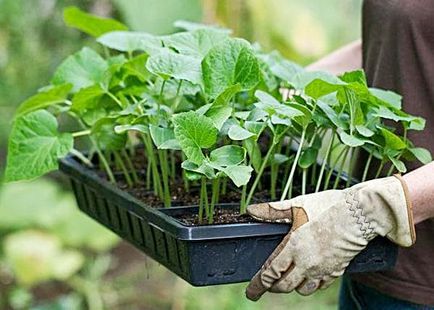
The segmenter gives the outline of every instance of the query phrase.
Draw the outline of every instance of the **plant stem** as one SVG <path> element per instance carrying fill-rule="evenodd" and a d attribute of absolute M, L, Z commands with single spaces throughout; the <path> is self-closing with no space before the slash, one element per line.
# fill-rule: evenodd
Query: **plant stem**
<path fill-rule="evenodd" d="M 345 146 L 340 152 L 337 157 L 331 165 L 326 177 L 326 181 L 323 190 L 327 190 L 329 188 L 329 184 L 334 171 L 336 166 L 339 162 L 339 161 L 342 157 L 342 156 L 345 152 L 347 148 Z"/>
<path fill-rule="evenodd" d="M 185 169 L 182 169 L 182 177 L 184 184 L 184 190 L 188 192 L 190 188 L 189 183 L 189 181 L 186 176 Z M 186 159 L 186 157 L 184 153 L 182 151 L 181 154 L 182 161 L 185 161 Z"/>
<path fill-rule="evenodd" d="M 171 179 L 173 183 L 175 182 L 176 172 L 176 163 L 175 152 L 172 150 L 170 153 L 170 173 Z"/>
<path fill-rule="evenodd" d="M 134 166 L 129 156 L 125 150 L 126 149 L 122 149 L 121 152 L 121 153 L 123 156 L 132 176 L 133 181 L 134 183 L 138 183 L 138 177 Z"/>
<path fill-rule="evenodd" d="M 152 146 L 152 142 L 150 136 L 148 135 L 144 135 L 144 140 L 145 146 L 147 150 L 148 158 L 149 158 L 152 170 L 153 183 L 154 187 L 154 193 L 158 196 L 159 196 L 161 200 L 164 200 L 164 193 L 162 187 L 160 178 L 157 164 L 157 160 L 155 157 L 154 150 Z"/>
<path fill-rule="evenodd" d="M 385 163 L 384 159 L 382 159 L 377 171 L 375 175 L 375 178 L 378 178 L 380 175 L 384 167 L 384 163 Z"/>
<path fill-rule="evenodd" d="M 220 183 L 219 178 L 216 178 L 212 180 L 212 192 L 210 208 L 210 213 L 208 219 L 208 223 L 211 224 L 213 223 L 215 206 L 218 200 L 218 196 Z"/>
<path fill-rule="evenodd" d="M 132 188 L 133 186 L 133 182 L 129 174 L 123 161 L 121 157 L 117 151 L 115 151 L 113 152 L 115 159 L 123 173 L 128 186 L 128 187 Z"/>
<path fill-rule="evenodd" d="M 304 141 L 305 139 L 306 131 L 307 127 L 305 127 L 302 132 L 302 133 L 298 149 L 292 166 L 290 174 L 287 181 L 280 200 L 284 200 L 287 196 L 289 191 L 289 189 L 292 184 L 293 179 L 298 162 L 303 146 Z"/>
<path fill-rule="evenodd" d="M 112 183 L 116 183 L 113 173 L 107 160 L 101 151 L 96 142 L 93 138 L 90 139 L 98 155 L 100 161 L 103 165 L 104 169 L 106 172 L 110 182 Z"/>
<path fill-rule="evenodd" d="M 373 152 L 369 152 L 369 156 L 365 166 L 362 178 L 362 182 L 366 181 L 367 176 L 370 166 L 373 156 Z"/>
<path fill-rule="evenodd" d="M 349 187 L 351 183 L 352 179 L 353 169 L 354 165 L 353 161 L 355 149 L 352 147 L 350 149 L 350 158 L 348 170 L 348 174 L 346 183 L 346 187 Z"/>
<path fill-rule="evenodd" d="M 161 108 L 161 102 L 163 102 L 163 94 L 166 82 L 165 78 L 162 83 L 162 85 L 160 89 L 159 98 L 158 103 L 157 101 L 158 107 L 158 115 L 159 115 Z"/>
<path fill-rule="evenodd" d="M 199 223 L 201 223 L 203 218 L 204 200 L 204 196 L 203 191 L 204 193 L 204 187 L 206 186 L 206 182 L 205 177 L 202 177 L 201 180 L 200 194 L 199 205 L 199 213 L 198 215 L 199 219 Z"/>
<path fill-rule="evenodd" d="M 71 149 L 70 153 L 79 159 L 85 164 L 89 167 L 93 168 L 93 165 L 91 161 L 79 151 L 75 149 Z"/>
<path fill-rule="evenodd" d="M 108 96 L 112 98 L 119 106 L 119 107 L 124 108 L 122 103 L 115 95 L 108 91 L 106 92 Z"/>
<path fill-rule="evenodd" d="M 91 134 L 91 130 L 81 130 L 83 131 L 74 132 L 72 133 L 72 137 L 75 138 L 83 136 L 89 135 Z"/>
<path fill-rule="evenodd" d="M 255 190 L 257 186 L 268 162 L 270 156 L 273 152 L 274 148 L 276 144 L 272 144 L 263 160 L 260 168 L 252 186 L 247 197 L 245 204 L 246 207 L 250 202 L 253 196 Z"/>
<path fill-rule="evenodd" d="M 170 207 L 171 203 L 170 186 L 169 187 L 168 175 L 168 171 L 167 152 L 164 150 L 158 150 L 158 154 L 160 163 L 160 167 L 162 176 L 163 183 L 164 199 L 164 205 L 166 208 Z"/>
<path fill-rule="evenodd" d="M 302 195 L 305 195 L 306 193 L 306 184 L 307 172 L 307 168 L 303 168 L 305 169 L 302 169 Z"/>
<path fill-rule="evenodd" d="M 341 162 L 338 174 L 337 174 L 333 187 L 333 189 L 337 189 L 338 186 L 340 181 L 340 178 L 342 174 L 345 162 L 347 161 L 348 151 L 349 153 L 349 149 L 347 146 L 345 149 L 344 155 Z"/>
<path fill-rule="evenodd" d="M 334 131 L 332 131 L 332 136 L 329 142 L 324 159 L 323 160 L 318 178 L 315 190 L 316 194 L 319 191 L 324 173 L 327 162 L 330 155 L 333 144 L 334 143 L 335 135 Z"/>

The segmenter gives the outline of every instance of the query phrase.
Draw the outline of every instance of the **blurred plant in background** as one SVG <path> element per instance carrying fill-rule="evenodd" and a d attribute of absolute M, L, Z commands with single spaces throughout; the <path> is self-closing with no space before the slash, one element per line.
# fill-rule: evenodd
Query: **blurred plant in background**
<path fill-rule="evenodd" d="M 244 299 L 244 284 L 204 288 L 193 288 L 158 265 L 142 256 L 129 246 L 121 243 L 109 232 L 83 215 L 77 210 L 73 199 L 57 176 L 46 180 L 0 186 L 0 309 L 89 309 L 244 309 L 285 309 L 292 306 L 302 309 L 332 309 L 336 307 L 337 286 L 308 298 L 292 295 L 268 296 L 260 303 L 254 304 Z M 121 20 L 132 29 L 158 34 L 174 32 L 173 22 L 180 19 L 221 25 L 234 30 L 234 34 L 258 43 L 266 50 L 278 49 L 283 55 L 304 65 L 334 49 L 360 36 L 360 22 L 361 0 L 313 0 L 309 1 L 295 0 L 110 0 L 0 0 L 0 177 L 2 172 L 7 138 L 14 111 L 18 104 L 41 86 L 46 84 L 54 69 L 64 58 L 85 44 L 91 45 L 86 36 L 65 26 L 62 17 L 63 7 L 72 5 L 101 16 L 111 16 Z"/>

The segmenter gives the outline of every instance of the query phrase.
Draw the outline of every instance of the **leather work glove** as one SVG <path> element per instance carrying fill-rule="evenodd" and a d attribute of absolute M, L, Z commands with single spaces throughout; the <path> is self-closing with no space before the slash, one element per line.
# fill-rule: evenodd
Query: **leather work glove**
<path fill-rule="evenodd" d="M 343 190 L 331 190 L 300 196 L 290 200 L 250 205 L 247 210 L 250 215 L 256 219 L 269 222 L 292 222 L 292 228 L 251 281 L 246 290 L 246 297 L 256 302 L 266 291 L 277 293 L 288 293 L 295 290 L 302 295 L 309 295 L 321 288 L 326 288 L 337 278 L 343 274 L 350 261 L 362 250 L 367 246 L 368 242 L 378 235 L 385 236 L 393 242 L 401 246 L 407 247 L 412 245 L 415 241 L 415 234 L 411 206 L 408 196 L 408 189 L 403 179 L 399 175 L 365 182 Z"/>

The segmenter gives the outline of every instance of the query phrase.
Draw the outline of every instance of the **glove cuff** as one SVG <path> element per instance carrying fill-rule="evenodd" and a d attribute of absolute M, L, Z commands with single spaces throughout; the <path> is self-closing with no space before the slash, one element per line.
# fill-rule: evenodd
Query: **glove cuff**
<path fill-rule="evenodd" d="M 405 198 L 407 208 L 407 212 L 410 230 L 411 243 L 410 245 L 414 244 L 416 240 L 416 236 L 414 220 L 413 215 L 413 206 L 411 202 L 409 191 L 407 184 L 400 174 L 395 174 L 394 177 L 395 177 L 399 180 L 403 190 Z"/>

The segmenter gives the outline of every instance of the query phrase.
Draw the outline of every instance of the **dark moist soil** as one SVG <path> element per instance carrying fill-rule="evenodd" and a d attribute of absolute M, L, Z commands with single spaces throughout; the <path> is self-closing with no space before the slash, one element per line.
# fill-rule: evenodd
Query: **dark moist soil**
<path fill-rule="evenodd" d="M 112 167 L 115 175 L 118 187 L 127 192 L 148 206 L 155 208 L 163 208 L 164 206 L 159 197 L 154 194 L 152 190 L 148 189 L 143 181 L 146 177 L 144 167 L 146 167 L 146 161 L 143 149 L 139 148 L 132 157 L 133 164 L 136 169 L 140 181 L 132 187 L 129 187 L 125 181 L 121 172 L 114 167 Z M 182 179 L 178 179 L 171 183 L 172 206 L 194 206 L 199 204 L 199 195 L 200 187 L 191 182 L 189 191 L 185 191 Z M 215 211 L 212 225 L 257 222 L 253 218 L 246 214 L 240 214 L 238 210 L 230 208 L 226 209 L 217 205 Z M 220 204 L 238 204 L 241 199 L 241 191 L 228 182 L 226 194 L 220 194 L 219 201 Z M 210 225 L 205 218 L 199 221 L 198 214 L 186 214 L 173 216 L 185 225 L 191 226 Z M 269 191 L 263 190 L 257 192 L 252 199 L 251 203 L 258 203 L 272 200 Z M 106 173 L 98 169 L 94 169 L 101 178 L 108 179 Z M 293 195 L 299 195 L 301 191 L 295 185 L 293 191 Z M 307 192 L 312 192 L 314 187 L 310 187 Z M 270 179 L 265 176 L 265 180 Z M 276 197 L 280 197 L 279 192 Z"/>

